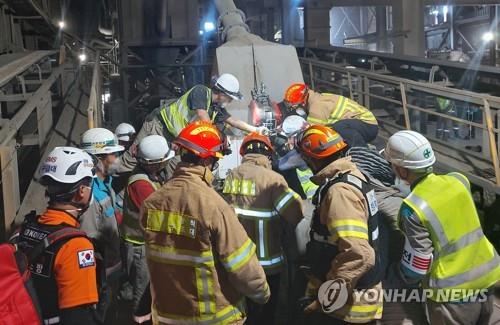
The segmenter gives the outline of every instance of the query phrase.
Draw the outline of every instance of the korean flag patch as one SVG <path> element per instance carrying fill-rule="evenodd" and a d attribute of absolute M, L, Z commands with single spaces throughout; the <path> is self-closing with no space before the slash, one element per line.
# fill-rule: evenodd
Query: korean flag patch
<path fill-rule="evenodd" d="M 94 252 L 93 250 L 85 250 L 77 252 L 79 265 L 80 268 L 84 268 L 95 265 Z"/>

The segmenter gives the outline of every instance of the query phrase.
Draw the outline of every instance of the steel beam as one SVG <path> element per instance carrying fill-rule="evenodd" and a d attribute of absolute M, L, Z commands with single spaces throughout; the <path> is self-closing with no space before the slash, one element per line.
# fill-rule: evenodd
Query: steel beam
<path fill-rule="evenodd" d="M 23 57 L 1 67 L 0 68 L 0 87 L 4 86 L 7 83 L 12 79 L 21 74 L 29 68 L 37 63 L 46 57 L 58 53 L 55 51 L 35 51 Z"/>
<path fill-rule="evenodd" d="M 53 83 L 58 79 L 60 75 L 62 70 L 62 65 L 53 70 L 51 75 L 37 90 L 28 100 L 14 116 L 10 121 L 8 127 L 0 130 L 0 146 L 4 146 L 8 145 L 9 141 L 13 138 L 24 123 L 31 114 L 35 108 L 46 100 L 46 98 L 51 96 L 50 89 Z"/>

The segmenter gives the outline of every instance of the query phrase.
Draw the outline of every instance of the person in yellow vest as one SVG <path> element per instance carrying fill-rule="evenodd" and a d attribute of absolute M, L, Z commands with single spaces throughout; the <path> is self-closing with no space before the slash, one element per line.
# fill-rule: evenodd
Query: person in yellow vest
<path fill-rule="evenodd" d="M 132 149 L 146 136 L 154 134 L 164 136 L 170 144 L 177 137 L 179 133 L 187 124 L 196 120 L 211 121 L 220 129 L 227 125 L 241 130 L 248 133 L 253 132 L 266 133 L 269 131 L 264 127 L 256 127 L 234 117 L 226 110 L 226 106 L 234 100 L 241 100 L 243 97 L 240 91 L 240 85 L 238 80 L 233 74 L 225 73 L 216 78 L 211 88 L 201 85 L 196 85 L 190 89 L 180 97 L 163 106 L 156 109 L 148 115 L 134 142 L 131 147 Z M 120 158 L 120 164 L 115 167 L 117 173 L 123 173 L 132 170 L 137 163 L 134 154 L 133 150 L 127 150 Z M 171 173 L 176 166 L 169 166 L 169 170 Z M 178 163 L 178 159 L 173 159 L 170 163 Z"/>
<path fill-rule="evenodd" d="M 311 181 L 320 186 L 314 197 L 315 210 L 313 214 L 311 229 L 311 239 L 307 246 L 307 252 L 310 280 L 302 304 L 305 314 L 309 314 L 307 324 L 325 324 L 368 323 L 381 318 L 383 309 L 382 300 L 366 299 L 365 295 L 357 296 L 355 290 L 363 288 L 377 294 L 381 293 L 381 280 L 385 271 L 381 256 L 379 234 L 379 220 L 378 207 L 373 188 L 366 178 L 346 154 L 349 146 L 336 131 L 323 125 L 311 125 L 298 136 L 297 149 L 314 174 Z M 332 294 L 337 289 L 338 295 Z"/>
<path fill-rule="evenodd" d="M 301 83 L 297 83 L 292 85 L 286 90 L 284 98 L 284 103 L 290 110 L 294 110 L 300 115 L 307 115 L 307 121 L 312 124 L 317 124 L 331 126 L 342 136 L 351 147 L 366 147 L 368 143 L 372 141 L 377 137 L 378 131 L 378 123 L 372 112 L 355 101 L 340 95 L 325 93 L 318 93 L 309 88 L 306 84 Z"/>
<path fill-rule="evenodd" d="M 430 324 L 487 324 L 493 310 L 493 298 L 489 290 L 500 278 L 500 258 L 492 245 L 483 233 L 471 193 L 469 181 L 464 175 L 455 172 L 444 175 L 436 175 L 431 170 L 436 160 L 432 147 L 425 137 L 415 131 L 399 131 L 389 138 L 385 151 L 386 158 L 392 165 L 394 171 L 401 180 L 411 186 L 411 192 L 403 201 L 398 218 L 399 225 L 406 237 L 403 254 L 398 270 L 402 280 L 410 285 L 420 284 L 430 292 L 426 303 Z"/>
<path fill-rule="evenodd" d="M 271 161 L 274 149 L 268 137 L 255 133 L 251 133 L 244 138 L 239 152 L 243 156 L 242 165 L 230 171 L 225 181 L 223 191 L 226 201 L 234 207 L 240 221 L 250 238 L 256 243 L 258 259 L 265 271 L 271 292 L 271 299 L 265 306 L 260 306 L 248 300 L 249 312 L 248 324 L 275 324 L 274 320 L 280 291 L 281 276 L 285 268 L 285 257 L 282 245 L 284 228 L 280 217 L 284 219 L 291 227 L 295 227 L 302 218 L 302 209 L 300 196 L 289 188 L 283 176 L 272 170 Z"/>
<path fill-rule="evenodd" d="M 124 214 L 123 221 L 121 225 L 121 234 L 124 241 L 127 276 L 132 288 L 132 314 L 134 322 L 138 324 L 148 322 L 151 318 L 151 298 L 149 288 L 149 273 L 146 260 L 143 231 L 140 227 L 140 209 L 144 201 L 167 181 L 160 172 L 169 160 L 174 157 L 175 153 L 169 146 L 165 138 L 158 135 L 150 135 L 141 140 L 138 147 L 138 164 L 128 181 L 128 184 L 125 190 L 124 203 Z"/>
<path fill-rule="evenodd" d="M 233 209 L 212 187 L 213 176 L 212 172 L 216 167 L 224 146 L 219 131 L 210 122 L 196 121 L 187 126 L 173 142 L 178 146 L 181 159 L 171 179 L 157 191 L 146 199 L 141 210 L 141 225 L 145 231 L 146 253 L 150 274 L 152 301 L 152 324 L 243 324 L 246 317 L 245 296 L 259 304 L 265 304 L 270 297 L 270 291 L 264 271 L 255 254 L 256 247 L 239 221 Z"/>

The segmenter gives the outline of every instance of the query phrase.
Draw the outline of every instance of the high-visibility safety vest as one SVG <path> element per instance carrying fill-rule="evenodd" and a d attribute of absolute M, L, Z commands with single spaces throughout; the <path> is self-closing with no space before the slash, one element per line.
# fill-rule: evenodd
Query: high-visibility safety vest
<path fill-rule="evenodd" d="M 331 94 L 325 93 L 320 94 L 328 100 L 330 96 L 332 100 L 331 99 L 332 106 L 335 98 L 337 96 L 336 105 L 330 113 L 327 119 L 323 119 L 312 117 L 310 112 L 308 118 L 307 116 L 307 121 L 314 124 L 329 125 L 341 120 L 348 118 L 358 119 L 371 124 L 377 124 L 377 121 L 375 117 L 372 112 L 365 107 L 359 104 L 355 101 L 342 96 Z M 311 113 L 311 111 L 315 108 L 311 106 L 309 109 Z"/>
<path fill-rule="evenodd" d="M 128 187 L 135 182 L 140 181 L 146 181 L 156 190 L 160 188 L 161 184 L 157 182 L 152 181 L 146 174 L 135 174 L 130 177 L 128 181 L 127 189 L 125 190 L 124 205 L 124 211 L 123 220 L 121 226 L 121 233 L 124 240 L 131 243 L 140 245 L 144 244 L 144 239 L 143 232 L 140 226 L 140 217 L 139 210 L 134 204 L 131 200 L 128 191 Z"/>
<path fill-rule="evenodd" d="M 298 168 L 297 167 L 296 172 L 299 180 L 303 191 L 308 199 L 312 199 L 318 188 L 319 187 L 310 180 L 310 179 L 313 175 L 312 171 L 308 168 L 302 170 Z"/>
<path fill-rule="evenodd" d="M 446 289 L 444 290 L 433 290 L 433 295 L 430 299 L 440 302 L 448 299 L 453 300 L 462 299 L 475 294 L 474 290 L 487 289 L 500 279 L 500 259 L 493 246 L 484 235 L 470 191 L 470 185 L 468 180 L 464 175 L 457 173 L 451 173 L 447 175 L 439 175 L 431 174 L 417 184 L 411 194 L 404 201 L 415 213 L 422 224 L 428 229 L 433 245 L 433 260 L 428 278 L 424 286 L 431 289 Z M 446 291 L 453 292 L 452 299 Z"/>
<path fill-rule="evenodd" d="M 167 106 L 160 108 L 160 115 L 168 131 L 173 137 L 177 137 L 181 130 L 185 127 L 196 118 L 196 111 L 188 106 L 188 102 L 189 94 L 193 91 L 194 87 L 189 90 L 176 101 Z M 206 106 L 208 110 L 212 102 L 212 94 L 211 90 L 207 88 L 207 102 Z M 210 117 L 213 123 L 216 115 L 216 111 L 213 111 Z"/>

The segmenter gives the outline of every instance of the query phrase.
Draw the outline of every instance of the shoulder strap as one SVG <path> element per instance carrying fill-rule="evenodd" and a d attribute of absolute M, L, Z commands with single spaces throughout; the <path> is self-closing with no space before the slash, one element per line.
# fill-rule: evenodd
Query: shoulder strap
<path fill-rule="evenodd" d="M 30 264 L 34 262 L 46 249 L 53 245 L 62 241 L 67 240 L 78 237 L 87 237 L 86 233 L 82 231 L 72 227 L 65 227 L 51 233 L 39 243 L 34 247 L 30 251 L 28 255 L 28 260 Z"/>
<path fill-rule="evenodd" d="M 130 177 L 128 181 L 128 185 L 130 185 L 137 181 L 141 181 L 140 180 L 148 182 L 151 186 L 152 185 L 155 190 L 157 190 L 159 186 L 149 178 L 146 174 L 140 173 L 139 174 L 135 174 Z"/>

